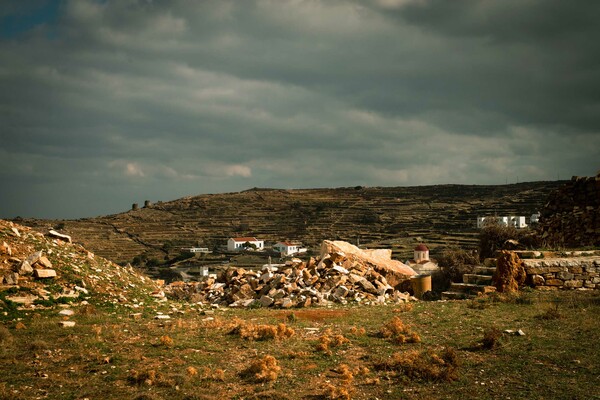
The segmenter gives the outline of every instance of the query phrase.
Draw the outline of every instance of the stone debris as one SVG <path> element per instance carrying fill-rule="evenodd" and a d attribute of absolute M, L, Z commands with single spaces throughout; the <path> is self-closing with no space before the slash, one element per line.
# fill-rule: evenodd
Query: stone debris
<path fill-rule="evenodd" d="M 76 325 L 75 321 L 59 321 L 59 325 L 62 327 L 74 327 Z"/>
<path fill-rule="evenodd" d="M 41 279 L 54 278 L 57 276 L 56 271 L 52 269 L 35 269 L 34 272 L 34 277 L 38 279 Z"/>
<path fill-rule="evenodd" d="M 9 256 L 12 256 L 12 250 L 10 246 L 5 242 L 3 242 L 1 247 L 0 248 L 0 252 L 1 250 L 2 254 L 5 254 Z"/>
<path fill-rule="evenodd" d="M 62 309 L 58 314 L 62 316 L 71 316 L 75 314 L 75 312 L 73 310 L 69 309 Z"/>
<path fill-rule="evenodd" d="M 50 236 L 58 238 L 63 240 L 69 243 L 73 243 L 72 242 L 71 236 L 64 234 L 62 234 L 54 230 L 50 230 L 48 233 Z"/>
<path fill-rule="evenodd" d="M 411 268 L 398 261 L 391 260 L 391 251 L 383 250 L 365 251 L 345 242 L 324 241 L 319 259 L 312 258 L 305 262 L 299 259 L 293 259 L 280 267 L 266 266 L 260 271 L 241 268 L 230 268 L 218 274 L 217 278 L 207 277 L 198 282 L 174 282 L 163 289 L 169 297 L 217 305 L 233 307 L 267 307 L 286 308 L 339 303 L 357 302 L 363 304 L 377 304 L 389 301 L 398 302 L 413 300 L 412 296 L 399 290 L 403 283 L 415 274 Z"/>

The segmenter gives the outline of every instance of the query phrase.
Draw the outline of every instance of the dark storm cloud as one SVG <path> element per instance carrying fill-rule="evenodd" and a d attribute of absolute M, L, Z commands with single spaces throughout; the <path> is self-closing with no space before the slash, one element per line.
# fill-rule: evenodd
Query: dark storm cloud
<path fill-rule="evenodd" d="M 238 190 L 254 186 L 301 187 L 451 183 L 503 183 L 507 181 L 565 178 L 572 174 L 593 174 L 600 154 L 598 70 L 598 7 L 595 2 L 572 4 L 556 1 L 437 1 L 415 0 L 331 1 L 82 1 L 32 3 L 31 8 L 1 8 L 0 17 L 23 21 L 12 33 L 0 35 L 0 178 L 12 185 L 11 195 L 1 198 L 2 216 L 82 216 L 121 211 L 144 198 L 167 200 L 190 194 Z"/>

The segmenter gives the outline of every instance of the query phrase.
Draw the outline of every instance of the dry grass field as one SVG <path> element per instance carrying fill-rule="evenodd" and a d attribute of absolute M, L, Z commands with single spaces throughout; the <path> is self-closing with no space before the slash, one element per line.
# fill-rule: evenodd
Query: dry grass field
<path fill-rule="evenodd" d="M 147 301 L 148 306 L 132 309 L 124 305 L 100 304 L 51 306 L 44 310 L 24 311 L 8 304 L 0 318 L 0 399 L 300 399 L 600 399 L 600 334 L 600 294 L 593 292 L 569 291 L 565 292 L 524 292 L 511 296 L 495 296 L 468 301 L 420 302 L 380 306 L 352 306 L 287 310 L 263 309 L 213 309 L 193 304 Z M 58 314 L 61 309 L 71 309 L 76 313 L 68 318 Z M 75 327 L 62 327 L 58 324 L 65 319 L 76 322 Z M 156 319 L 159 312 L 171 318 Z"/>

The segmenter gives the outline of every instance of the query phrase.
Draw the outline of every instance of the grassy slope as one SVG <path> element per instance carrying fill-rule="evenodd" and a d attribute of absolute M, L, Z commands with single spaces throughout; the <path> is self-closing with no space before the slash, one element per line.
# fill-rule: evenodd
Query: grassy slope
<path fill-rule="evenodd" d="M 72 319 L 78 323 L 74 328 L 59 328 L 57 310 L 19 312 L 25 327 L 17 330 L 15 316 L 0 316 L 0 399 L 32 398 L 69 399 L 95 398 L 198 399 L 294 399 L 345 398 L 342 388 L 348 389 L 351 398 L 454 399 L 474 398 L 549 399 L 599 398 L 600 376 L 600 349 L 598 343 L 600 300 L 598 293 L 582 292 L 536 292 L 523 294 L 502 302 L 491 299 L 468 302 L 418 302 L 410 311 L 402 311 L 400 306 L 363 307 L 359 306 L 330 309 L 308 309 L 289 311 L 264 309 L 248 310 L 216 310 L 214 315 L 204 315 L 197 306 L 186 304 L 157 304 L 143 308 L 142 319 L 132 319 L 126 309 L 82 308 Z M 402 371 L 381 367 L 387 362 L 389 367 L 393 354 L 419 350 L 441 352 L 447 345 L 457 350 L 459 364 L 456 381 L 433 381 L 407 377 Z M 296 332 L 291 338 L 250 341 L 228 333 L 240 321 L 256 324 L 286 324 Z M 255 360 L 266 355 L 275 356 L 281 369 L 275 382 L 260 383 L 238 375 Z M 417 344 L 396 344 L 375 334 L 396 315 L 423 339 Z M 525 336 L 501 335 L 499 347 L 488 350 L 476 348 L 487 329 L 523 329 Z M 319 337 L 328 327 L 335 334 L 342 334 L 350 342 L 331 348 L 331 355 L 316 349 Z M 171 313 L 171 319 L 165 322 L 153 318 L 157 311 Z M 539 318 L 557 308 L 560 319 Z M 350 378 L 342 364 L 355 371 Z"/>

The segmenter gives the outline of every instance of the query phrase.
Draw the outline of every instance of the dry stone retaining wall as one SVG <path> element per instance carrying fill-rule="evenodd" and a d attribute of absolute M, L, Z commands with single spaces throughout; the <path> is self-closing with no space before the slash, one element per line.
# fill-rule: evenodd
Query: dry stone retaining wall
<path fill-rule="evenodd" d="M 588 246 L 600 246 L 600 173 L 595 177 L 573 177 L 571 181 L 551 195 L 542 213 L 540 221 L 540 228 L 543 238 L 547 240 L 550 245 L 557 246 L 577 247 Z"/>
<path fill-rule="evenodd" d="M 523 260 L 527 277 L 527 282 L 536 288 L 553 289 L 575 289 L 579 288 L 596 289 L 600 289 L 600 257 L 597 256 L 593 257 L 571 258 L 560 258 L 527 260 Z"/>

